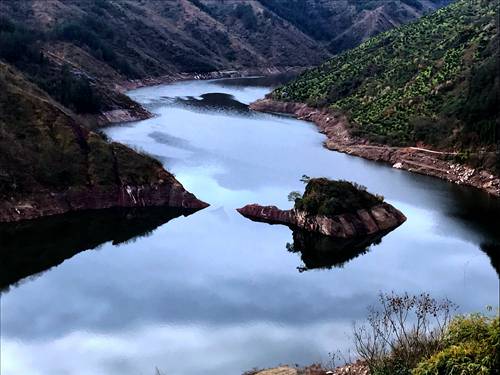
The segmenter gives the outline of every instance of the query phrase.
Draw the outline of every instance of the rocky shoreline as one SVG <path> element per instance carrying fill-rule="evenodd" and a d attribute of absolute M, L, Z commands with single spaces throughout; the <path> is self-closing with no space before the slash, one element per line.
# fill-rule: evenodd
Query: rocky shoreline
<path fill-rule="evenodd" d="M 394 229 L 406 221 L 406 217 L 398 210 L 389 204 L 382 203 L 371 208 L 358 210 L 357 212 L 341 214 L 330 217 L 319 215 L 310 215 L 305 212 L 294 209 L 290 210 L 281 210 L 274 206 L 262 206 L 255 204 L 248 205 L 236 210 L 242 215 L 252 220 L 262 222 L 273 224 L 282 224 L 294 228 L 298 228 L 310 232 L 317 233 L 335 238 L 345 239 L 368 236 L 389 231 Z"/>
<path fill-rule="evenodd" d="M 161 169 L 160 174 L 165 174 L 165 180 L 159 180 L 159 182 L 146 185 L 131 185 L 104 187 L 92 187 L 80 190 L 70 189 L 58 192 L 42 191 L 18 197 L 12 197 L 0 200 L 0 223 L 28 220 L 76 211 L 105 209 L 119 207 L 123 208 L 136 207 L 162 207 L 186 209 L 195 211 L 208 207 L 208 204 L 196 198 L 193 194 L 186 191 L 181 184 L 165 171 Z"/>
<path fill-rule="evenodd" d="M 389 163 L 395 168 L 440 178 L 458 184 L 471 186 L 482 190 L 496 197 L 500 197 L 500 177 L 492 174 L 486 170 L 471 167 L 446 160 L 447 153 L 415 147 L 395 147 L 367 142 L 367 140 L 352 136 L 348 129 L 348 120 L 344 115 L 325 109 L 314 108 L 302 103 L 286 102 L 281 102 L 266 98 L 252 103 L 249 107 L 256 111 L 274 113 L 283 113 L 292 115 L 297 119 L 314 122 L 321 133 L 325 134 L 327 138 L 324 146 L 328 149 L 371 160 Z"/>

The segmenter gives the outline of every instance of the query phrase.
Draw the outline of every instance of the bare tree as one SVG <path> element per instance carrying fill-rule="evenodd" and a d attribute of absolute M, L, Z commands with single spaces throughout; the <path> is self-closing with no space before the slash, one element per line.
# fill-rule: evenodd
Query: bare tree
<path fill-rule="evenodd" d="M 379 297 L 380 308 L 369 307 L 368 325 L 354 326 L 353 333 L 356 352 L 367 364 L 372 372 L 389 367 L 397 367 L 403 369 L 409 369 L 415 366 L 421 359 L 430 357 L 434 353 L 439 350 L 445 330 L 451 320 L 452 312 L 456 309 L 456 305 L 446 299 L 438 300 L 431 298 L 429 294 L 411 295 L 407 293 L 401 295 L 381 293 Z"/>

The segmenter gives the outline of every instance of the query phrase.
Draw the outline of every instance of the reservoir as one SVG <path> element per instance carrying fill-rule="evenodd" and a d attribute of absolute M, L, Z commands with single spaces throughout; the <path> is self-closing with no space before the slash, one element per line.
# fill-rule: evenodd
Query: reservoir
<path fill-rule="evenodd" d="M 352 350 L 351 331 L 353 322 L 365 320 L 368 306 L 376 304 L 380 292 L 430 293 L 432 297 L 449 299 L 458 305 L 458 313 L 485 312 L 487 306 L 498 307 L 498 255 L 500 240 L 500 201 L 482 192 L 324 149 L 324 136 L 316 131 L 314 124 L 279 115 L 250 112 L 248 104 L 268 94 L 275 82 L 260 78 L 205 81 L 189 81 L 138 89 L 127 94 L 155 115 L 150 119 L 106 128 L 107 137 L 158 158 L 191 193 L 212 206 L 193 214 L 156 210 L 152 214 L 141 213 L 130 219 L 121 211 L 70 214 L 69 219 L 49 218 L 24 226 L 0 227 L 0 248 L 13 273 L 2 277 L 1 312 L 1 374 L 154 375 L 157 369 L 167 375 L 240 374 L 255 367 L 328 362 L 330 352 Z M 303 175 L 349 180 L 366 186 L 369 192 L 380 194 L 408 217 L 408 221 L 363 253 L 319 267 L 286 248 L 293 240 L 290 228 L 251 222 L 234 210 L 250 203 L 290 208 L 287 196 L 291 191 L 304 191 Z M 16 258 L 18 249 L 27 251 L 22 260 Z M 20 273 L 11 266 L 22 263 L 24 268 Z M 36 257 L 42 247 L 45 255 Z"/>

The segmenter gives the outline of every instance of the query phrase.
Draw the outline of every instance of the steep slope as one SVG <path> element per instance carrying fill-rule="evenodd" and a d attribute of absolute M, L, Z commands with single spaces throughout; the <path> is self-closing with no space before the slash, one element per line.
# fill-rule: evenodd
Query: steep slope
<path fill-rule="evenodd" d="M 312 34 L 296 19 L 301 9 L 288 14 L 259 0 L 231 0 L 223 1 L 201 0 L 146 1 L 138 0 L 29 0 L 23 1 L 3 0 L 0 6 L 0 221 L 18 220 L 79 209 L 137 205 L 166 205 L 198 208 L 204 205 L 191 196 L 155 161 L 117 144 L 108 144 L 98 135 L 87 130 L 109 122 L 144 118 L 150 114 L 120 91 L 120 83 L 135 79 L 178 75 L 183 72 L 195 74 L 224 69 L 240 69 L 316 65 L 331 54 L 325 46 L 327 37 Z M 373 12 L 385 13 L 383 5 L 365 6 L 342 1 L 308 0 L 306 4 L 317 11 L 328 8 L 336 14 L 340 29 L 346 30 L 355 22 L 366 35 L 415 18 L 435 5 L 426 6 L 422 12 L 412 11 L 409 17 L 400 17 L 381 26 L 365 28 L 368 23 L 357 22 Z M 430 0 L 413 0 L 415 4 L 431 4 Z"/>
<path fill-rule="evenodd" d="M 183 73 L 196 74 L 224 70 L 240 70 L 251 69 L 258 72 L 270 67 L 307 67 L 317 65 L 334 53 L 354 46 L 369 36 L 415 19 L 438 6 L 437 0 L 371 1 L 295 0 L 291 2 L 280 0 L 180 0 L 158 1 L 120 0 L 28 0 L 24 1 L 4 0 L 0 4 L 0 58 L 14 65 L 56 99 L 77 112 L 92 115 L 87 117 L 101 124 L 114 119 L 120 120 L 146 117 L 145 113 L 126 97 L 115 90 L 117 84 L 133 79 L 173 76 Z M 78 95 L 66 95 L 59 78 L 63 73 L 68 81 L 77 81 L 73 86 L 86 86 L 89 99 L 83 104 L 77 99 Z M 128 113 L 101 117 L 100 113 L 114 111 L 127 108 Z"/>
<path fill-rule="evenodd" d="M 166 1 L 108 0 L 71 1 L 67 0 L 31 0 L 20 3 L 15 1 L 3 1 L 0 5 L 3 14 L 10 20 L 43 34 L 43 49 L 80 66 L 86 71 L 94 61 L 102 63 L 102 74 L 108 78 L 135 78 L 171 74 L 179 72 L 206 72 L 223 69 L 233 69 L 245 67 L 292 66 L 308 66 L 318 64 L 328 55 L 315 41 L 284 21 L 280 22 L 271 14 L 264 14 L 264 9 L 258 2 L 246 0 L 240 1 L 210 2 L 183 0 Z"/>
<path fill-rule="evenodd" d="M 350 134 L 377 143 L 386 143 L 399 146 L 415 145 L 449 151 L 454 160 L 499 171 L 498 150 L 500 139 L 500 109 L 498 94 L 500 89 L 499 60 L 499 41 L 497 20 L 499 0 L 461 0 L 416 22 L 374 37 L 353 50 L 344 53 L 315 69 L 310 70 L 294 81 L 276 90 L 271 97 L 277 100 L 291 102 L 300 102 L 346 114 L 350 124 Z"/>
<path fill-rule="evenodd" d="M 359 45 L 363 41 L 379 33 L 414 20 L 451 2 L 450 0 L 341 0 L 334 1 L 325 0 L 258 0 L 269 9 L 287 20 L 308 35 L 319 41 L 324 42 L 331 53 L 336 54 Z"/>
<path fill-rule="evenodd" d="M 159 206 L 199 209 L 207 206 L 185 190 L 181 184 L 156 161 L 148 156 L 139 154 L 120 144 L 106 142 L 101 136 L 82 127 L 79 119 L 67 109 L 55 102 L 42 91 L 25 80 L 23 76 L 5 64 L 0 63 L 0 146 L 0 221 L 14 221 L 76 210 L 114 207 Z"/>

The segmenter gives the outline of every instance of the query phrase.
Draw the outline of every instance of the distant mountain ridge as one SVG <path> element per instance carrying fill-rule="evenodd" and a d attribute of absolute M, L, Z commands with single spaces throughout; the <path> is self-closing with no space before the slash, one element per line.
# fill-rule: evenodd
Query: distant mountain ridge
<path fill-rule="evenodd" d="M 334 52 L 357 45 L 361 41 L 377 33 L 413 20 L 443 4 L 447 0 L 335 0 L 184 0 L 162 1 L 114 0 L 28 0 L 22 2 L 7 0 L 0 3 L 1 14 L 11 21 L 41 33 L 43 50 L 82 66 L 86 71 L 90 63 L 104 63 L 108 67 L 101 67 L 103 78 L 115 78 L 116 74 L 129 78 L 189 71 L 202 72 L 231 68 L 281 66 L 309 66 L 319 64 L 329 53 L 325 45 L 331 43 Z"/>
<path fill-rule="evenodd" d="M 335 1 L 327 0 L 259 0 L 262 4 L 291 23 L 306 34 L 318 41 L 325 42 L 326 46 L 330 53 L 336 54 L 359 45 L 363 41 L 379 33 L 412 21 L 451 2 L 451 0 L 339 0 Z"/>
<path fill-rule="evenodd" d="M 97 113 L 126 108 L 134 112 L 138 111 L 128 99 L 116 92 L 114 84 L 128 80 L 173 75 L 181 72 L 200 73 L 224 70 L 264 69 L 270 67 L 306 67 L 318 65 L 332 54 L 355 46 L 370 36 L 413 20 L 443 4 L 437 0 L 334 0 L 181 0 L 159 1 L 119 0 L 29 0 L 23 1 L 5 0 L 0 3 L 0 58 L 13 65 L 58 101 L 80 113 Z M 84 105 L 71 97 L 72 89 L 66 96 L 59 78 L 62 74 L 69 80 L 76 77 L 77 82 L 69 83 L 71 87 L 86 85 L 89 98 Z"/>

